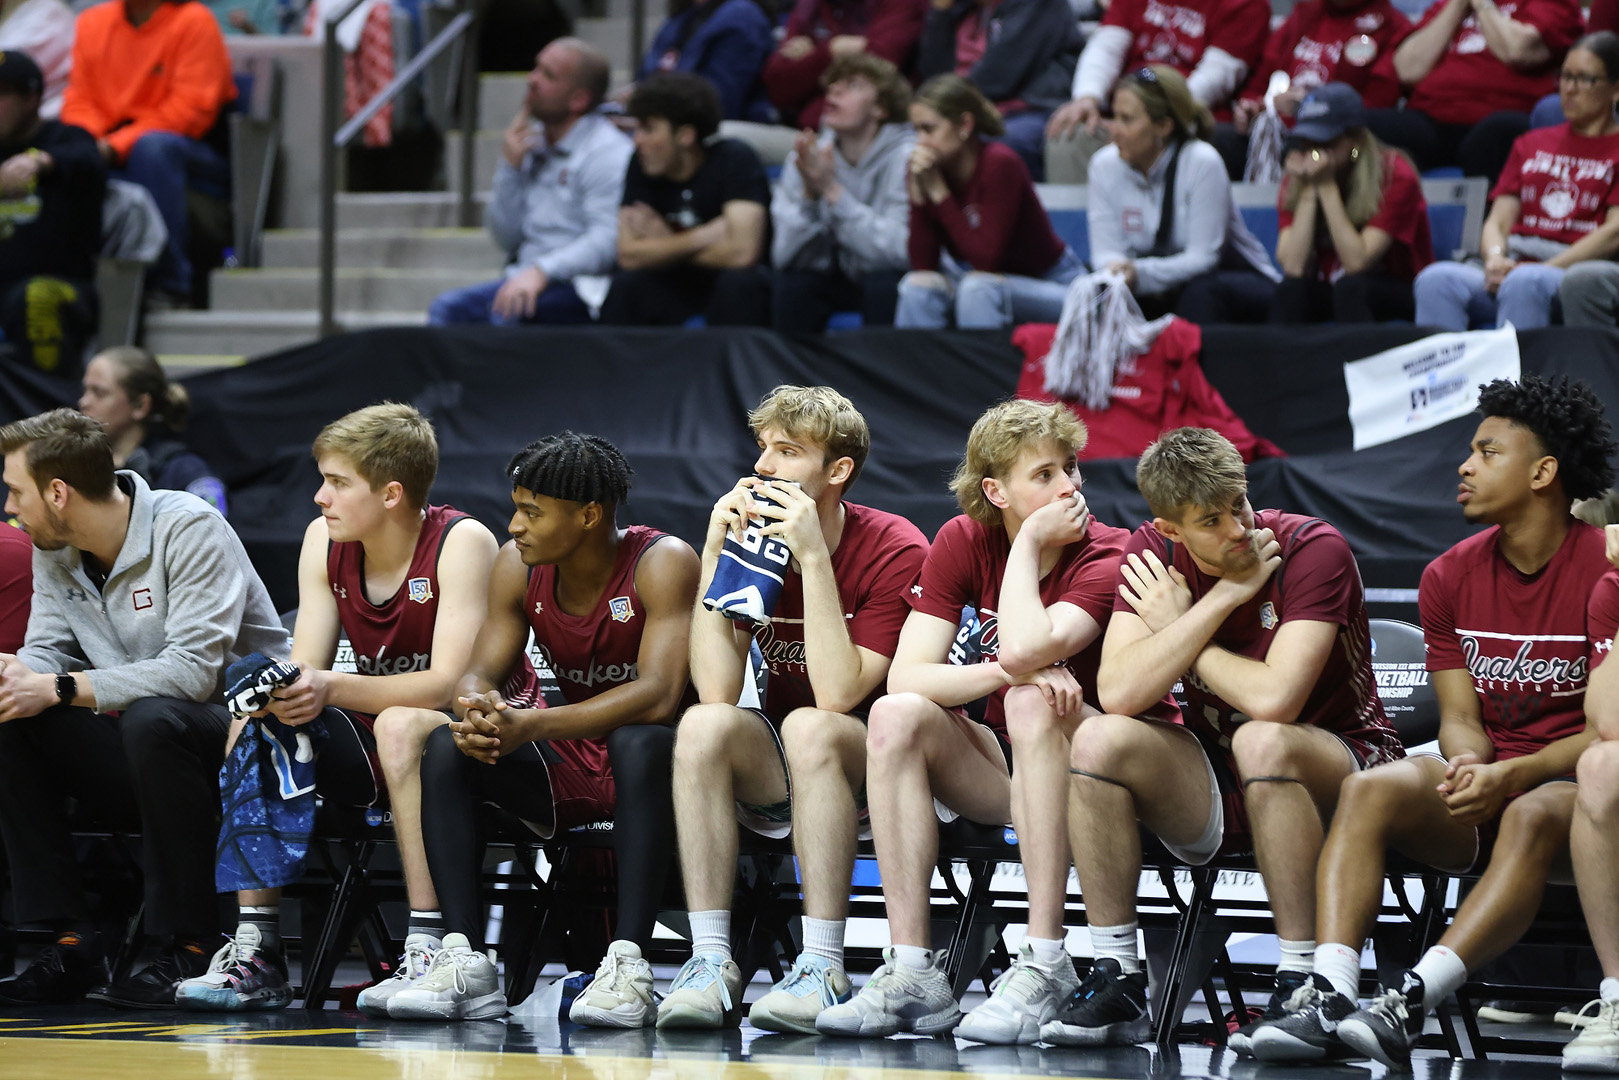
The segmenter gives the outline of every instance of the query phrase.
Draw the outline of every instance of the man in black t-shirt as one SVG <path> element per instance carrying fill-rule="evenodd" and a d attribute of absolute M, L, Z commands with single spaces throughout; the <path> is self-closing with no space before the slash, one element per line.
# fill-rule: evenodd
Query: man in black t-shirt
<path fill-rule="evenodd" d="M 708 81 L 694 74 L 675 72 L 653 76 L 637 86 L 627 110 L 639 122 L 634 137 L 636 151 L 628 167 L 619 222 L 618 268 L 600 315 L 603 323 L 626 325 L 680 325 L 694 315 L 703 315 L 710 325 L 770 325 L 769 225 L 770 184 L 759 158 L 747 145 L 728 139 L 710 141 L 719 128 L 719 95 Z"/>
<path fill-rule="evenodd" d="M 101 211 L 106 185 L 106 168 L 93 136 L 80 128 L 39 117 L 44 78 L 35 62 L 21 51 L 0 51 L 0 331 L 27 361 L 44 370 L 78 369 L 86 343 L 96 326 L 95 263 L 101 244 Z"/>

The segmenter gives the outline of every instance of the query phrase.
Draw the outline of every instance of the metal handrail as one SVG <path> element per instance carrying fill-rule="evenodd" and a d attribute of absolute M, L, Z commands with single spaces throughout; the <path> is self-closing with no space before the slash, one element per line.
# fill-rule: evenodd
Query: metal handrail
<path fill-rule="evenodd" d="M 352 0 L 326 21 L 322 57 L 321 206 L 319 248 L 319 337 L 326 338 L 337 332 L 335 313 L 336 265 L 336 206 L 338 155 L 380 111 L 445 50 L 460 42 L 460 86 L 457 105 L 461 139 L 459 169 L 460 179 L 458 214 L 462 226 L 475 226 L 473 186 L 478 68 L 475 55 L 475 31 L 482 13 L 480 0 L 474 0 L 437 34 L 404 68 L 353 117 L 339 127 L 345 81 L 342 49 L 336 39 L 336 27 L 359 7 L 365 0 Z"/>

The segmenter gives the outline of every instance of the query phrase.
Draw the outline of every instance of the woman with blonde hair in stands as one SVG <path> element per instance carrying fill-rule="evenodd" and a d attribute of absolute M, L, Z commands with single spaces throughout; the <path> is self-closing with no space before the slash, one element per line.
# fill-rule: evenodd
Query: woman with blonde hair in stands
<path fill-rule="evenodd" d="M 1365 113 L 1360 95 L 1345 83 L 1329 83 L 1311 90 L 1298 107 L 1298 122 L 1288 139 L 1278 205 L 1280 231 L 1275 255 L 1284 275 L 1271 304 L 1272 323 L 1412 321 L 1415 309 L 1412 286 L 1417 273 L 1434 261 L 1427 209 L 1418 174 L 1403 153 L 1383 146 L 1365 125 Z"/>
<path fill-rule="evenodd" d="M 1098 152 L 1089 164 L 1088 223 L 1093 267 L 1121 274 L 1148 317 L 1172 312 L 1197 324 L 1265 321 L 1278 275 L 1263 247 L 1247 229 L 1236 209 L 1224 163 L 1208 139 L 1214 124 L 1208 109 L 1194 101 L 1183 76 L 1164 64 L 1141 68 L 1119 79 L 1113 92 L 1112 144 Z"/>
<path fill-rule="evenodd" d="M 1000 113 L 975 86 L 960 76 L 945 73 L 926 81 L 913 98 L 909 114 L 917 136 L 907 172 L 911 207 L 909 244 L 911 271 L 900 282 L 895 326 L 919 328 L 1002 328 L 1025 322 L 1054 322 L 1060 315 L 1068 283 L 1085 269 L 1082 262 L 1056 234 L 1022 158 L 1006 145 L 989 140 L 1005 132 Z"/>
<path fill-rule="evenodd" d="M 136 346 L 116 346 L 94 355 L 83 374 L 79 411 L 101 423 L 107 431 L 116 467 L 137 472 L 154 489 L 187 491 L 207 501 L 223 514 L 227 511 L 226 487 L 206 462 L 177 439 L 162 436 L 181 432 L 189 419 L 192 405 L 185 387 L 170 381 L 151 351 Z"/>

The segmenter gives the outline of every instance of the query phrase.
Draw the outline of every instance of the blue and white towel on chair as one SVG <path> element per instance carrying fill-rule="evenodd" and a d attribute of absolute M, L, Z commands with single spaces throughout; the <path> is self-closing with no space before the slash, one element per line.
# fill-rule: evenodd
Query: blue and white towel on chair
<path fill-rule="evenodd" d="M 778 604 L 792 556 L 787 545 L 778 538 L 760 534 L 761 525 L 750 521 L 740 541 L 732 534 L 727 534 L 712 581 L 703 599 L 704 606 L 735 620 L 758 626 L 768 626 Z"/>

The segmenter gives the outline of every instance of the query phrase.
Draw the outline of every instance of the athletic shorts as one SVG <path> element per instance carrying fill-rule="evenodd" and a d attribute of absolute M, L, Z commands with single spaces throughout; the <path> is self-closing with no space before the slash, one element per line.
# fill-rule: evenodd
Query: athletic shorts
<path fill-rule="evenodd" d="M 322 798 L 345 805 L 383 808 L 388 805 L 387 792 L 373 729 L 375 720 L 374 716 L 328 706 L 321 715 L 327 730 L 327 740 L 315 762 L 316 791 Z"/>
<path fill-rule="evenodd" d="M 552 795 L 555 831 L 565 831 L 584 824 L 612 819 L 616 808 L 616 780 L 610 773 L 603 775 L 586 770 L 573 760 L 558 753 L 546 741 L 537 743 L 548 774 Z"/>
<path fill-rule="evenodd" d="M 1544 781 L 1539 785 L 1511 795 L 1504 800 L 1500 811 L 1491 819 L 1475 829 L 1477 843 L 1473 859 L 1467 867 L 1453 873 L 1470 875 L 1481 873 L 1489 864 L 1495 843 L 1498 837 L 1502 818 L 1507 809 L 1517 798 L 1531 790 L 1553 784 L 1577 782 L 1575 774 L 1571 773 Z M 1432 758 L 1444 763 L 1447 759 L 1441 754 L 1430 751 L 1420 751 L 1409 756 Z"/>
<path fill-rule="evenodd" d="M 988 729 L 994 737 L 1006 765 L 1009 778 L 1013 771 L 1013 751 L 1004 732 L 978 721 L 972 721 Z M 942 823 L 948 824 L 958 819 L 961 815 L 935 798 L 933 801 L 937 819 Z M 970 719 L 962 708 L 950 710 L 964 719 Z M 978 823 L 981 824 L 1010 824 L 1010 822 L 1000 822 L 998 823 Z"/>
<path fill-rule="evenodd" d="M 1211 805 L 1204 834 L 1191 844 L 1182 846 L 1163 841 L 1165 848 L 1178 860 L 1192 866 L 1202 866 L 1220 857 L 1252 855 L 1254 846 L 1244 793 L 1234 756 L 1230 750 L 1194 732 L 1203 753 L 1211 789 Z M 1327 732 L 1339 740 L 1351 757 L 1357 772 L 1403 757 L 1403 751 L 1396 738 L 1392 743 L 1382 738 L 1367 740 L 1335 732 Z"/>
<path fill-rule="evenodd" d="M 754 833 L 773 839 L 785 838 L 791 832 L 791 779 L 779 724 L 760 709 L 743 707 L 742 711 L 752 714 L 769 730 L 780 761 L 788 793 L 786 799 L 765 806 L 736 800 L 736 812 L 739 823 Z M 869 839 L 871 835 L 865 783 L 855 793 L 859 839 Z M 865 724 L 868 717 L 863 713 L 852 713 L 854 718 Z"/>

